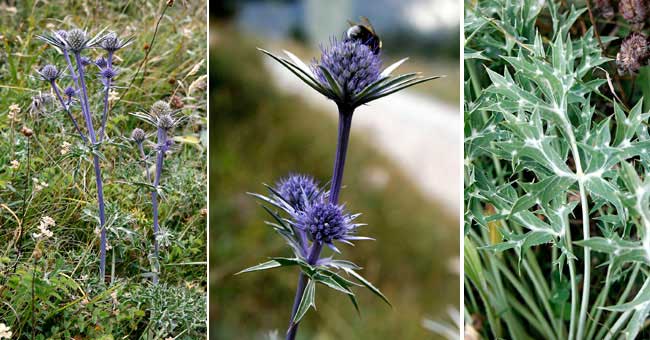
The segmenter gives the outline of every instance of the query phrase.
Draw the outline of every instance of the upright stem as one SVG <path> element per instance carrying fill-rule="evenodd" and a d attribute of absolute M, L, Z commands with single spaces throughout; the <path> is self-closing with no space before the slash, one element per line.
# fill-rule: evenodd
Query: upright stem
<path fill-rule="evenodd" d="M 330 198 L 330 202 L 336 204 L 338 200 L 342 183 L 343 174 L 351 127 L 351 123 L 353 114 L 353 109 L 352 109 L 339 105 L 339 125 L 338 132 L 337 147 L 331 184 Z"/>
<path fill-rule="evenodd" d="M 151 180 L 146 157 L 142 143 L 138 143 L 138 148 L 140 152 L 141 157 L 146 176 L 147 182 L 147 183 L 151 184 Z"/>
<path fill-rule="evenodd" d="M 101 123 L 100 135 L 99 137 L 100 141 L 103 141 L 108 111 L 108 100 L 110 89 L 111 84 L 111 80 L 109 77 L 106 81 L 104 92 L 104 102 L 102 118 Z M 109 51 L 107 61 L 107 67 L 112 69 L 113 52 Z"/>
<path fill-rule="evenodd" d="M 292 312 L 286 339 L 289 340 L 294 340 L 296 335 L 299 324 L 299 322 L 292 322 L 295 316 L 303 295 L 307 282 L 307 277 L 301 272 L 299 275 L 298 285 L 294 302 L 292 309 Z M 320 253 L 322 249 L 322 243 L 317 241 L 312 245 L 307 262 L 311 265 L 314 265 L 318 260 Z"/>
<path fill-rule="evenodd" d="M 329 199 L 332 204 L 337 204 L 341 187 L 351 127 L 351 123 L 354 109 L 339 104 L 339 122 L 336 154 L 335 158 Z M 299 275 L 299 279 L 291 315 L 291 319 L 287 333 L 286 340 L 294 340 L 299 326 L 299 322 L 294 323 L 293 321 L 307 284 L 307 277 L 301 272 Z M 307 260 L 309 264 L 314 265 L 318 261 L 322 247 L 322 242 L 314 242 L 312 246 Z"/>
<path fill-rule="evenodd" d="M 158 236 L 159 232 L 158 203 L 158 199 L 157 190 L 162 172 L 165 151 L 167 140 L 167 134 L 165 130 L 161 128 L 158 128 L 158 147 L 156 165 L 156 171 L 153 184 L 154 188 L 151 194 L 152 199 L 154 232 L 154 268 L 153 283 L 158 284 L 159 267 L 160 269 L 158 258 L 159 251 Z"/>
<path fill-rule="evenodd" d="M 585 178 L 583 172 L 575 138 L 571 138 L 573 154 L 577 172 L 579 189 L 581 201 L 582 217 L 583 241 L 590 240 L 589 210 L 588 208 L 587 193 L 584 184 Z M 576 339 L 583 339 L 585 328 L 588 306 L 589 308 L 590 282 L 590 272 L 591 266 L 590 247 L 584 246 L 584 274 L 583 287 L 580 312 L 577 331 L 576 335 Z"/>
<path fill-rule="evenodd" d="M 96 180 L 98 202 L 100 222 L 100 279 L 104 282 L 105 278 L 106 256 L 106 240 L 105 217 L 105 207 L 103 193 L 103 186 L 98 154 L 93 154 L 93 162 Z M 81 90 L 81 97 L 80 95 L 82 109 L 86 123 L 90 140 L 93 148 L 96 147 L 97 143 L 96 137 L 88 102 L 87 88 L 85 82 L 84 68 L 81 61 L 81 56 L 79 52 L 75 52 L 75 58 L 79 75 L 78 77 Z"/>

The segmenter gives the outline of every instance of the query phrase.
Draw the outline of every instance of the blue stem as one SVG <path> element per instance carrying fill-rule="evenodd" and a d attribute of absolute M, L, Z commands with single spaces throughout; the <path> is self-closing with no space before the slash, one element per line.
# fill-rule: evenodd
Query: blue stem
<path fill-rule="evenodd" d="M 351 128 L 351 124 L 353 113 L 353 109 L 347 107 L 339 104 L 339 122 L 337 144 L 337 149 L 335 158 L 329 198 L 331 203 L 338 204 L 338 200 L 341 187 Z M 291 315 L 290 323 L 286 338 L 288 340 L 294 340 L 299 326 L 299 322 L 293 323 L 294 318 L 307 284 L 307 277 L 301 272 L 299 276 L 298 284 Z M 316 264 L 319 258 L 322 247 L 322 242 L 314 242 L 311 248 L 308 259 L 308 263 L 312 265 Z"/>
<path fill-rule="evenodd" d="M 106 251 L 106 240 L 105 217 L 105 208 L 103 192 L 103 186 L 98 154 L 93 153 L 93 162 L 96 180 L 98 202 L 100 222 L 100 280 L 105 283 Z M 84 68 L 81 62 L 81 56 L 79 52 L 75 52 L 75 58 L 79 75 L 79 80 L 81 91 L 81 104 L 88 131 L 88 134 L 93 148 L 97 146 L 96 136 L 89 107 L 87 91 L 85 81 Z"/>
<path fill-rule="evenodd" d="M 292 309 L 291 318 L 288 330 L 286 340 L 294 340 L 298 329 L 299 322 L 294 323 L 293 320 L 294 319 L 299 306 L 306 287 L 307 282 L 307 278 L 304 273 L 300 272 L 299 276 L 298 285 L 294 302 Z M 322 243 L 317 241 L 312 245 L 307 262 L 311 265 L 316 264 L 319 258 L 320 253 L 322 249 Z"/>
<path fill-rule="evenodd" d="M 100 135 L 100 141 L 103 141 L 108 111 L 108 100 L 110 89 L 111 83 L 111 79 L 106 79 L 105 89 L 104 94 L 104 104 L 101 124 Z M 107 61 L 107 68 L 112 68 L 113 52 L 109 51 Z"/>
<path fill-rule="evenodd" d="M 353 109 L 350 109 L 339 104 L 339 116 L 338 141 L 331 184 L 330 197 L 330 202 L 337 205 L 342 183 L 345 163 L 349 141 L 353 113 Z"/>
<path fill-rule="evenodd" d="M 164 156 L 167 146 L 167 133 L 163 128 L 158 128 L 158 147 L 156 165 L 156 171 L 153 184 L 155 189 L 151 194 L 152 198 L 153 216 L 154 240 L 154 268 L 153 283 L 157 285 L 160 266 L 159 265 L 159 246 L 158 242 L 159 224 L 158 198 L 157 191 L 160 181 L 163 166 Z"/>

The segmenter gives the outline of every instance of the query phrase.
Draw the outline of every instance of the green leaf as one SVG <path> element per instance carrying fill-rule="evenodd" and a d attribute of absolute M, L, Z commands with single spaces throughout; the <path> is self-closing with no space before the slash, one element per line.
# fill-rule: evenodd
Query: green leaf
<path fill-rule="evenodd" d="M 622 223 L 624 224 L 626 219 L 626 211 L 620 198 L 621 193 L 617 187 L 613 184 L 607 181 L 600 177 L 594 176 L 590 176 L 584 181 L 585 187 L 591 194 L 600 198 L 614 205 L 620 218 Z"/>
<path fill-rule="evenodd" d="M 275 257 L 271 260 L 252 267 L 243 270 L 235 274 L 236 275 L 249 272 L 258 271 L 280 267 L 299 265 L 302 269 L 308 273 L 313 273 L 314 268 L 312 267 L 304 261 L 298 258 L 293 258 Z"/>
<path fill-rule="evenodd" d="M 296 314 L 293 319 L 291 323 L 296 324 L 300 322 L 300 321 L 312 305 L 314 309 L 316 309 L 315 300 L 315 281 L 310 279 L 307 284 L 300 301 Z"/>
<path fill-rule="evenodd" d="M 345 272 L 354 277 L 370 290 L 376 295 L 382 299 L 387 304 L 392 307 L 392 306 L 385 296 L 383 295 L 379 289 L 378 289 L 368 281 L 359 274 L 353 270 L 345 268 L 344 267 Z"/>
<path fill-rule="evenodd" d="M 260 264 L 255 266 L 250 267 L 239 272 L 234 275 L 237 275 L 248 272 L 259 271 L 274 268 L 279 267 L 282 265 L 280 263 L 274 260 L 272 260 Z"/>

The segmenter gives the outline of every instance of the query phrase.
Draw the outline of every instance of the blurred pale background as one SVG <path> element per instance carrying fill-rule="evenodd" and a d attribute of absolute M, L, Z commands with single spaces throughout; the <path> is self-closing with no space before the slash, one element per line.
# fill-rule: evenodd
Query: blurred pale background
<path fill-rule="evenodd" d="M 407 56 L 411 59 L 396 72 L 422 71 L 424 75 L 444 75 L 448 77 L 379 100 L 357 110 L 353 120 L 352 136 L 341 198 L 353 212 L 363 212 L 362 221 L 370 225 L 364 232 L 378 240 L 344 248 L 340 258 L 350 259 L 364 267 L 363 274 L 383 291 L 393 304 L 392 310 L 368 292 L 357 290 L 362 313 L 359 317 L 345 297 L 320 288 L 316 300 L 318 312 L 308 312 L 298 334 L 298 339 L 436 339 L 440 337 L 422 327 L 422 319 L 445 319 L 445 308 L 458 305 L 460 297 L 458 276 L 460 180 L 459 47 L 459 1 L 431 0 L 329 1 L 304 0 L 300 1 L 225 1 L 211 6 L 210 109 L 210 135 L 211 335 L 213 339 L 264 339 L 267 333 L 276 329 L 282 338 L 286 329 L 297 278 L 296 270 L 284 269 L 238 276 L 233 274 L 270 256 L 286 256 L 290 254 L 280 239 L 264 224 L 264 211 L 244 192 L 264 190 L 261 183 L 272 183 L 293 170 L 312 174 L 322 182 L 329 181 L 336 142 L 336 107 L 254 48 L 258 46 L 277 53 L 286 48 L 307 62 L 320 56 L 319 43 L 327 44 L 331 36 L 340 38 L 348 27 L 347 20 L 356 20 L 362 15 L 369 18 L 383 42 L 382 57 L 385 65 Z"/>

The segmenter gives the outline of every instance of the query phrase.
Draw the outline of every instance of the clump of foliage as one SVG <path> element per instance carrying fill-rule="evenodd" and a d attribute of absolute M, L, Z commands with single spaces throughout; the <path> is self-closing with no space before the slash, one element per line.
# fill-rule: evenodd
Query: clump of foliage
<path fill-rule="evenodd" d="M 601 21 L 595 21 L 590 0 L 578 8 L 558 2 L 523 1 L 518 3 L 496 0 L 466 3 L 465 22 L 465 253 L 465 287 L 466 327 L 489 338 L 602 339 L 621 338 L 634 339 L 643 332 L 650 309 L 650 276 L 646 273 L 650 263 L 649 180 L 646 174 L 650 169 L 650 137 L 646 127 L 649 115 L 633 85 L 633 79 L 617 78 L 617 68 L 627 70 L 637 68 L 631 62 L 624 68 L 608 55 L 608 48 L 630 50 L 625 41 L 621 45 L 614 32 L 627 36 L 625 30 L 640 28 L 638 18 L 615 17 L 609 15 L 608 24 L 626 28 L 603 34 Z"/>
<path fill-rule="evenodd" d="M 93 338 L 166 338 L 193 339 L 205 337 L 206 258 L 205 143 L 200 142 L 205 133 L 205 6 L 168 2 L 108 3 L 93 9 L 79 3 L 52 1 L 32 8 L 21 3 L 9 8 L 16 15 L 0 17 L 0 33 L 5 47 L 0 55 L 0 97 L 0 198 L 0 335 L 10 331 L 15 338 L 50 339 Z M 175 237 L 164 240 L 165 251 L 160 253 L 160 271 L 150 270 L 151 262 L 147 255 L 153 252 L 152 207 L 147 197 L 153 187 L 143 181 L 140 155 L 130 150 L 128 132 L 137 126 L 137 120 L 129 114 L 163 98 L 186 123 L 174 126 L 174 157 L 166 158 L 165 169 L 174 174 L 157 188 L 165 194 L 159 213 L 160 223 Z M 119 28 L 130 40 L 103 32 L 95 39 L 75 27 L 91 21 L 95 27 Z M 157 288 L 148 281 L 152 274 L 159 274 L 165 285 L 155 299 L 149 298 Z M 103 207 L 98 202 L 96 178 L 101 179 L 105 200 Z M 49 33 L 44 38 L 56 46 L 45 46 L 36 37 L 45 31 Z M 104 258 L 106 275 L 98 277 L 96 268 L 101 268 Z M 74 53 L 83 46 L 87 47 L 76 63 Z M 70 51 L 72 67 L 68 66 L 63 50 Z M 91 141 L 88 123 L 92 123 L 96 141 Z M 95 156 L 102 170 L 100 177 L 96 176 Z M 165 325 L 159 322 L 166 311 L 170 316 Z M 86 95 L 81 84 L 81 71 L 85 75 Z M 96 256 L 96 249 L 106 250 L 106 256 Z M 44 66 L 55 61 L 57 65 Z"/>

